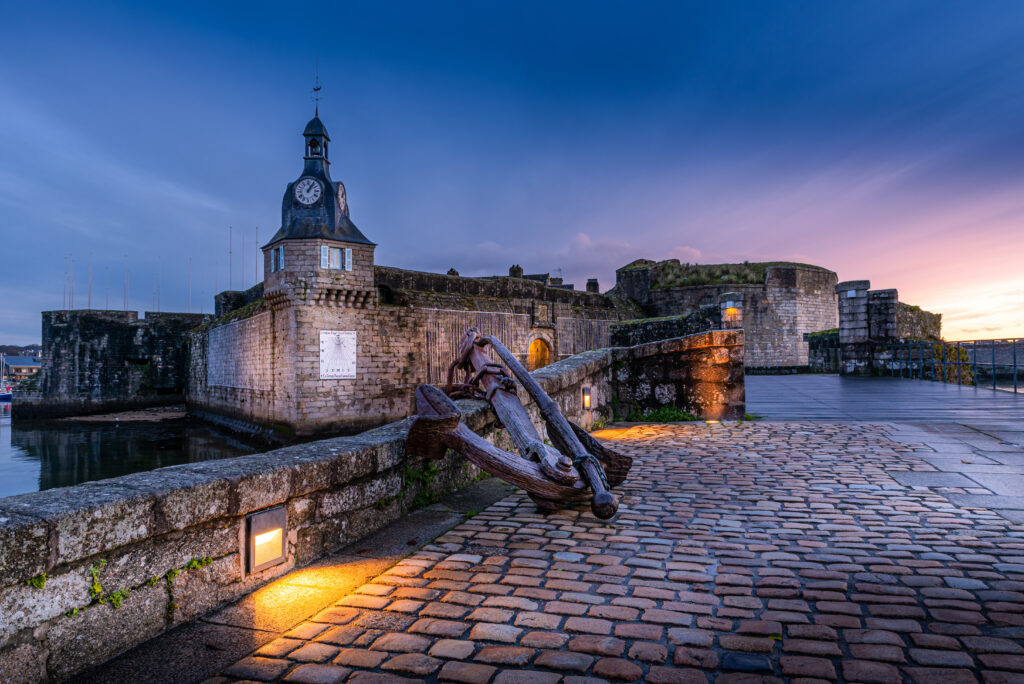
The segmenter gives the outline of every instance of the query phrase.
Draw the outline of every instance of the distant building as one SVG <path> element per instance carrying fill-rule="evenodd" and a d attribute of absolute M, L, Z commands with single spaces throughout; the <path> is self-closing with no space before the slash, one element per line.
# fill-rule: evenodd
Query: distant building
<path fill-rule="evenodd" d="M 36 358 L 28 356 L 8 356 L 3 358 L 3 366 L 0 370 L 0 376 L 5 377 L 14 382 L 19 382 L 33 375 L 39 371 L 41 367 L 41 361 Z"/>

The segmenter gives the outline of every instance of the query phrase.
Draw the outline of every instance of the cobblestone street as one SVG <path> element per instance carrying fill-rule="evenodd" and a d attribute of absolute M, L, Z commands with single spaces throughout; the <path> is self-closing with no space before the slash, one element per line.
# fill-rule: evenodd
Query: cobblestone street
<path fill-rule="evenodd" d="M 980 499 L 987 490 L 907 477 L 907 473 L 936 472 L 936 446 L 922 433 L 888 423 L 746 423 L 736 424 L 637 425 L 596 433 L 635 458 L 618 517 L 609 523 L 595 519 L 584 507 L 541 516 L 525 496 L 517 492 L 434 540 L 337 603 L 231 667 L 210 682 L 259 681 L 317 682 L 440 681 L 465 682 L 590 682 L 610 680 L 661 682 L 843 681 L 852 682 L 1024 682 L 1024 529 L 991 510 L 952 502 L 959 495 Z M 969 450 L 953 449 L 941 458 L 968 463 Z M 1006 454 L 1022 447 L 994 439 Z"/>

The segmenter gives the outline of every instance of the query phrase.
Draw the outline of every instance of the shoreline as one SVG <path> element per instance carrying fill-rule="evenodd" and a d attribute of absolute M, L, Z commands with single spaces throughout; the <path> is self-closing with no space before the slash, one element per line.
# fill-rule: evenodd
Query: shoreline
<path fill-rule="evenodd" d="M 111 423 L 134 422 L 162 422 L 162 421 L 183 419 L 188 417 L 185 404 L 176 405 L 98 414 L 78 416 L 72 416 L 55 419 L 54 422 L 69 423 Z"/>

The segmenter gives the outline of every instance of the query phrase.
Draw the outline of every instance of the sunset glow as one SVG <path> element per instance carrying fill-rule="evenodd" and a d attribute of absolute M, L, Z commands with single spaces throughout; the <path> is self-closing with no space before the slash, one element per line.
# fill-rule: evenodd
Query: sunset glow
<path fill-rule="evenodd" d="M 281 186 L 295 174 L 296 122 L 308 119 L 314 60 L 323 83 L 319 110 L 331 120 L 333 173 L 347 185 L 353 220 L 379 241 L 376 263 L 443 273 L 454 266 L 463 276 L 501 274 L 513 263 L 577 284 L 597 276 L 602 292 L 613 286 L 615 269 L 640 257 L 698 262 L 794 260 L 832 268 L 841 280 L 870 279 L 873 288 L 898 288 L 901 300 L 942 314 L 947 340 L 1024 335 L 1024 53 L 1019 48 L 1024 11 L 1022 3 L 901 2 L 883 3 L 642 3 L 604 13 L 587 4 L 488 6 L 318 7 L 317 22 L 268 6 L 233 3 L 93 6 L 59 3 L 7 7 L 0 28 L 2 64 L 22 66 L 0 71 L 0 213 L 7 268 L 0 295 L 0 337 L 11 344 L 39 341 L 39 311 L 63 306 L 72 283 L 76 307 L 148 309 L 210 311 L 214 291 L 251 286 L 264 276 L 256 247 L 278 228 Z"/>

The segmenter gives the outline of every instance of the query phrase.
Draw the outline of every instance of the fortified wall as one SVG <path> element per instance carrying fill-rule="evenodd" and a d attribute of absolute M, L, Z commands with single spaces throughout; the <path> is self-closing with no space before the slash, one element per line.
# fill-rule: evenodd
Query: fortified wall
<path fill-rule="evenodd" d="M 658 262 L 639 260 L 617 270 L 614 294 L 634 300 L 649 317 L 689 316 L 703 307 L 718 306 L 723 295 L 732 294 L 742 313 L 742 327 L 745 333 L 745 354 L 747 369 L 775 369 L 807 366 L 809 362 L 808 347 L 804 334 L 838 327 L 835 288 L 837 277 L 835 273 L 818 266 L 780 262 L 705 265 L 682 264 L 674 259 Z"/>
<path fill-rule="evenodd" d="M 188 349 L 183 343 L 188 332 L 211 318 L 200 314 L 146 312 L 144 319 L 139 319 L 137 312 L 95 310 L 43 311 L 42 316 L 43 361 L 41 370 L 27 385 L 17 390 L 13 405 L 16 418 L 51 418 L 182 403 L 188 368 Z"/>
<path fill-rule="evenodd" d="M 611 324 L 633 316 L 635 310 L 609 296 L 572 290 L 518 277 L 472 278 L 426 273 L 372 265 L 372 245 L 353 249 L 353 271 L 337 275 L 319 267 L 319 242 L 302 249 L 289 243 L 284 269 L 272 273 L 268 263 L 265 298 L 230 312 L 191 336 L 187 402 L 190 412 L 240 428 L 277 432 L 280 436 L 358 432 L 411 414 L 415 387 L 423 383 L 443 384 L 465 329 L 473 326 L 502 340 L 531 369 L 588 350 L 608 346 Z M 351 352 L 352 365 L 335 374 L 325 367 L 321 331 L 330 345 L 339 344 L 335 331 L 347 333 L 356 346 Z"/>

